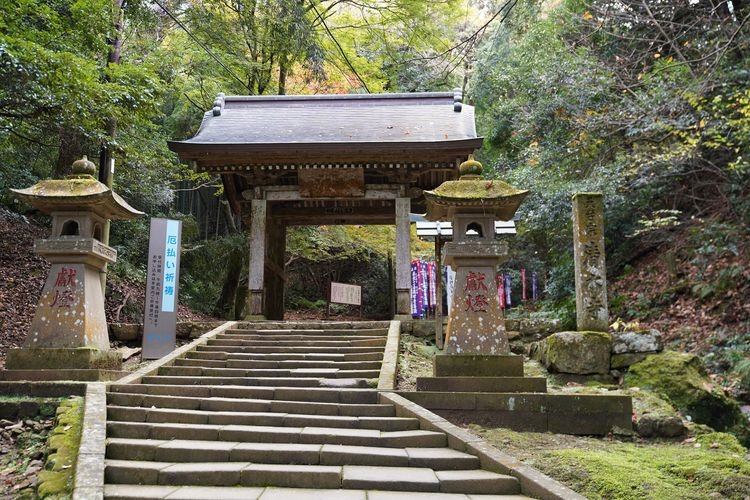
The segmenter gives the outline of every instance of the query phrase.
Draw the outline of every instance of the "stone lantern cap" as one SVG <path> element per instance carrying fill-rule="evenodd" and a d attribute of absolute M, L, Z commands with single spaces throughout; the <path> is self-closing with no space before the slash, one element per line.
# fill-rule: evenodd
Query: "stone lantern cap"
<path fill-rule="evenodd" d="M 100 182 L 91 175 L 95 170 L 95 165 L 85 157 L 73 163 L 73 174 L 63 179 L 44 180 L 26 189 L 10 189 L 13 193 L 39 210 L 46 213 L 69 211 L 88 211 L 93 212 L 105 218 L 115 220 L 135 218 L 144 214 L 131 206 L 122 198 L 104 184 Z"/>
<path fill-rule="evenodd" d="M 495 219 L 504 221 L 511 220 L 523 200 L 530 191 L 517 189 L 504 182 L 497 180 L 487 180 L 482 178 L 482 165 L 470 155 L 469 159 L 459 167 L 460 176 L 459 180 L 445 182 L 432 191 L 424 191 L 427 208 L 426 218 L 432 221 L 449 220 L 457 213 L 480 213 L 488 215 L 494 215 Z"/>

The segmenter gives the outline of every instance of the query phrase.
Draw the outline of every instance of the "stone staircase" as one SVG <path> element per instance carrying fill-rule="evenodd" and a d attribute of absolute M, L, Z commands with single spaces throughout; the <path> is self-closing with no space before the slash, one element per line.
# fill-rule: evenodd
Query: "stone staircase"
<path fill-rule="evenodd" d="M 112 499 L 136 498 L 351 499 L 384 500 L 398 498 L 474 499 L 507 498 L 520 494 L 520 483 L 515 477 L 480 469 L 480 458 L 451 448 L 444 432 L 422 429 L 417 418 L 397 416 L 394 404 L 381 404 L 376 387 L 387 339 L 388 322 L 362 329 L 355 324 L 243 323 L 218 335 L 136 383 L 111 385 L 107 394 L 107 436 L 104 497 Z"/>

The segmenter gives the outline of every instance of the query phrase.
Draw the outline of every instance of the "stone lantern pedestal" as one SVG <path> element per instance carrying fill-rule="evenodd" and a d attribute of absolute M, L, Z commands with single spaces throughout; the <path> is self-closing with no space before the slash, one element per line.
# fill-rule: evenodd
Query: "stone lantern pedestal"
<path fill-rule="evenodd" d="M 4 379 L 92 379 L 107 378 L 106 370 L 119 370 L 121 366 L 120 354 L 110 350 L 100 275 L 106 265 L 116 262 L 117 251 L 101 242 L 104 224 L 107 219 L 129 219 L 143 214 L 128 205 L 125 201 L 92 176 L 95 166 L 85 158 L 74 163 L 72 175 L 65 179 L 42 181 L 28 189 L 12 190 L 15 194 L 36 208 L 52 216 L 52 233 L 49 238 L 35 241 L 34 251 L 52 264 L 35 312 L 29 333 L 22 347 L 8 351 Z"/>
<path fill-rule="evenodd" d="M 511 355 L 498 294 L 496 275 L 497 266 L 507 258 L 507 245 L 503 242 L 495 241 L 494 220 L 511 220 L 528 191 L 515 189 L 507 184 L 496 180 L 486 180 L 481 177 L 482 166 L 472 158 L 460 166 L 460 180 L 446 182 L 433 191 L 425 191 L 428 220 L 452 220 L 453 241 L 444 246 L 445 263 L 451 266 L 456 273 L 453 298 L 448 320 L 444 353 L 435 357 L 435 377 L 468 376 L 522 376 L 522 357 Z"/>
<path fill-rule="evenodd" d="M 507 354 L 509 350 L 503 315 L 498 298 L 496 275 L 496 267 L 505 260 L 507 253 L 507 245 L 502 242 L 450 242 L 445 244 L 445 263 L 456 271 L 454 294 L 446 331 L 447 337 L 444 350 L 446 354 Z"/>

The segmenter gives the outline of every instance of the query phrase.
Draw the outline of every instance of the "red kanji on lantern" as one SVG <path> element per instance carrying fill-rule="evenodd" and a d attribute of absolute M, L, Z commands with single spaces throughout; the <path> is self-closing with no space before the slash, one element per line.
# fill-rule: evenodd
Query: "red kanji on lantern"
<path fill-rule="evenodd" d="M 485 274 L 483 273 L 470 271 L 467 276 L 464 291 L 477 291 L 481 290 L 488 291 L 488 290 L 484 282 L 485 278 Z"/>
<path fill-rule="evenodd" d="M 75 283 L 76 269 L 72 268 L 61 267 L 61 269 L 58 273 L 55 284 L 55 287 L 69 287 L 67 286 L 75 287 Z"/>
<path fill-rule="evenodd" d="M 489 305 L 486 295 L 476 294 L 478 295 L 468 295 L 465 302 L 466 306 L 466 311 L 479 312 L 486 312 Z"/>
<path fill-rule="evenodd" d="M 55 288 L 55 295 L 52 302 L 51 307 L 70 307 L 75 298 L 73 291 L 69 289 L 65 289 L 61 291 Z"/>

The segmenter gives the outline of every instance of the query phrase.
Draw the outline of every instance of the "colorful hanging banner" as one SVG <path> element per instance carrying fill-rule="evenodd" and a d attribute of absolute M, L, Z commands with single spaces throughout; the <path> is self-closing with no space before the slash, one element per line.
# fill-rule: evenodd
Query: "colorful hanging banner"
<path fill-rule="evenodd" d="M 536 271 L 532 271 L 532 299 L 537 302 L 538 298 L 537 277 L 537 275 Z"/>
<path fill-rule="evenodd" d="M 512 287 L 511 282 L 511 276 L 508 272 L 505 276 L 505 287 L 504 285 L 506 296 L 506 307 L 508 308 L 512 307 L 511 292 Z"/>
<path fill-rule="evenodd" d="M 422 304 L 422 310 L 423 316 L 429 308 L 429 281 L 427 261 L 420 261 L 420 273 Z"/>
<path fill-rule="evenodd" d="M 497 277 L 498 297 L 501 309 L 505 309 L 505 302 L 504 281 L 504 277 L 501 273 Z"/>
<path fill-rule="evenodd" d="M 411 264 L 411 312 L 413 318 L 418 318 L 421 314 L 421 305 L 419 301 L 419 265 L 417 260 L 413 260 Z"/>
<path fill-rule="evenodd" d="M 445 284 L 447 301 L 448 311 L 452 310 L 451 309 L 453 297 L 455 281 L 455 273 L 450 266 L 445 266 Z"/>
<path fill-rule="evenodd" d="M 429 283 L 430 297 L 430 309 L 435 309 L 437 305 L 436 272 L 436 263 L 429 263 L 428 266 Z"/>
<path fill-rule="evenodd" d="M 526 281 L 526 271 L 525 269 L 521 269 L 522 294 L 522 302 L 526 302 L 527 298 Z"/>

